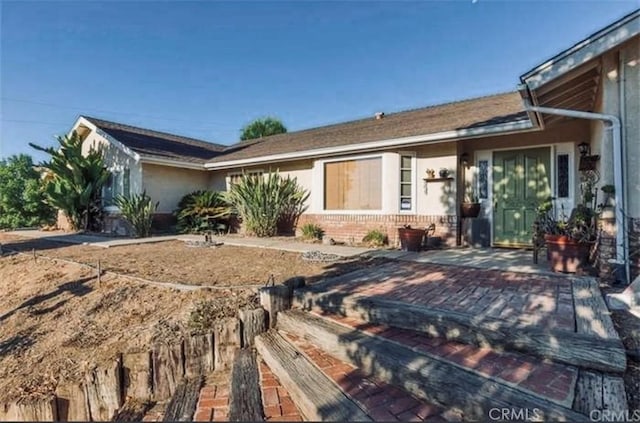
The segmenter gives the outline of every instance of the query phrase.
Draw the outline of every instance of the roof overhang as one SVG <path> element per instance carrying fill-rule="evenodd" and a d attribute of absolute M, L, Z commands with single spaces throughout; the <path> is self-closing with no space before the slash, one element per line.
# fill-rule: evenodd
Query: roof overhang
<path fill-rule="evenodd" d="M 101 137 L 106 141 L 122 151 L 122 152 L 131 157 L 136 161 L 140 161 L 140 155 L 123 144 L 119 141 L 103 131 L 92 122 L 81 115 L 76 121 L 72 128 L 69 132 L 69 136 L 75 131 L 81 128 L 87 128 L 94 132 Z"/>
<path fill-rule="evenodd" d="M 140 157 L 141 157 L 140 162 L 143 164 L 149 164 L 165 166 L 182 168 L 198 170 L 205 170 L 204 164 L 200 163 L 189 162 L 183 161 L 162 157 L 144 154 L 141 154 Z"/>
<path fill-rule="evenodd" d="M 519 91 L 525 103 L 532 106 L 588 112 L 595 111 L 602 78 L 602 58 L 605 53 L 619 46 L 640 34 L 640 10 L 637 10 L 589 37 L 521 76 L 522 83 L 519 87 Z M 529 111 L 529 118 L 541 127 L 556 124 L 570 118 L 565 116 L 548 115 Z"/>
<path fill-rule="evenodd" d="M 640 10 L 636 10 L 613 24 L 599 31 L 521 76 L 521 81 L 527 85 L 530 90 L 534 90 L 590 61 L 596 57 L 640 34 Z"/>
<path fill-rule="evenodd" d="M 526 132 L 539 129 L 529 120 L 519 120 L 500 124 L 465 128 L 442 132 L 423 135 L 383 140 L 356 144 L 314 149 L 295 152 L 269 155 L 250 158 L 206 163 L 204 167 L 211 170 L 232 168 L 250 165 L 266 164 L 270 163 L 348 154 L 352 153 L 428 144 L 451 142 L 460 140 L 498 135 L 504 135 L 512 133 Z"/>

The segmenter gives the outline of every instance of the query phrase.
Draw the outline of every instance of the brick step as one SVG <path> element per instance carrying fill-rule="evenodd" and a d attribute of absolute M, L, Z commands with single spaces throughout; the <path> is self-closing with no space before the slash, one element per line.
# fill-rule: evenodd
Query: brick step
<path fill-rule="evenodd" d="M 575 387 L 579 372 L 577 367 L 545 361 L 536 357 L 514 352 L 496 351 L 486 347 L 480 347 L 461 343 L 443 338 L 431 337 L 424 333 L 380 324 L 370 323 L 354 318 L 325 313 L 318 316 L 339 324 L 352 330 L 358 330 L 372 336 L 379 337 L 410 349 L 420 354 L 425 354 L 490 379 L 531 393 L 568 408 L 572 407 Z"/>
<path fill-rule="evenodd" d="M 262 359 L 259 363 L 260 385 L 264 410 L 264 416 L 266 421 L 303 421 L 301 414 L 291 398 L 290 394 L 280 381 Z"/>
<path fill-rule="evenodd" d="M 499 380 L 468 367 L 463 366 L 450 359 L 417 349 L 382 336 L 299 310 L 290 310 L 278 314 L 277 329 L 301 337 L 335 357 L 357 368 L 364 375 L 404 389 L 416 397 L 449 409 L 459 409 L 466 419 L 488 420 L 491 408 L 536 409 L 544 420 L 558 420 L 581 421 L 586 417 L 572 410 L 570 405 L 559 404 L 555 398 L 533 392 L 503 380 Z"/>
<path fill-rule="evenodd" d="M 497 318 L 489 315 L 474 315 L 462 309 L 466 302 L 496 300 L 491 297 L 470 300 L 469 296 L 460 296 L 461 306 L 455 309 L 438 308 L 440 299 L 416 303 L 409 300 L 406 295 L 423 295 L 414 287 L 408 286 L 396 287 L 394 291 L 403 291 L 402 294 L 382 292 L 391 288 L 369 288 L 361 292 L 351 288 L 335 288 L 340 284 L 359 286 L 358 272 L 354 272 L 352 281 L 343 280 L 346 276 L 294 291 L 292 303 L 294 308 L 321 313 L 328 313 L 346 316 L 376 324 L 381 324 L 423 332 L 435 337 L 443 337 L 466 344 L 490 347 L 494 349 L 519 352 L 586 369 L 615 373 L 622 373 L 626 367 L 626 356 L 618 337 L 603 338 L 560 327 L 533 325 L 526 321 Z"/>
<path fill-rule="evenodd" d="M 455 410 L 448 410 L 416 397 L 403 389 L 364 375 L 358 368 L 335 357 L 302 338 L 291 334 L 286 334 L 285 338 L 291 342 L 300 352 L 320 369 L 323 373 L 337 384 L 347 396 L 355 402 L 372 420 L 388 422 L 397 421 L 437 421 L 460 420 L 463 416 Z"/>
<path fill-rule="evenodd" d="M 201 388 L 198 402 L 194 416 L 193 421 L 199 422 L 220 421 L 228 421 L 229 401 L 229 372 L 215 372 L 208 375 L 202 388 Z"/>

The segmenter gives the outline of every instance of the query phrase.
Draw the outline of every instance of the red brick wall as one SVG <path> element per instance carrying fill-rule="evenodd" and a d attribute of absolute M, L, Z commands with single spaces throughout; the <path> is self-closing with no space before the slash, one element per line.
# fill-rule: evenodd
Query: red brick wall
<path fill-rule="evenodd" d="M 371 229 L 377 229 L 386 233 L 389 239 L 390 245 L 399 245 L 397 229 L 405 225 L 409 225 L 413 228 L 426 228 L 433 222 L 436 227 L 435 236 L 441 236 L 444 242 L 451 246 L 455 245 L 457 223 L 457 217 L 453 215 L 406 215 L 402 214 L 390 215 L 363 215 L 325 214 L 303 214 L 300 218 L 297 226 L 298 230 L 306 223 L 314 223 L 320 226 L 325 232 L 325 236 L 332 238 L 336 241 L 350 243 L 358 243 Z"/>

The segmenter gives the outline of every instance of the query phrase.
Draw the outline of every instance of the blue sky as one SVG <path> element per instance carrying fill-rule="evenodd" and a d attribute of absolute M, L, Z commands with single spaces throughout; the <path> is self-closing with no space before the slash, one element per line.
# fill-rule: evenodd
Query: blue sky
<path fill-rule="evenodd" d="M 391 112 L 515 89 L 520 74 L 638 7 L 639 1 L 459 1 L 439 2 L 199 2 L 167 1 L 123 2 L 1 1 L 0 6 L 0 126 L 0 158 L 21 152 L 34 153 L 26 143 L 55 144 L 54 136 L 67 132 L 79 113 L 227 144 L 238 140 L 240 128 L 257 116 L 274 115 L 282 119 L 290 131 L 369 116 L 378 111 Z"/>

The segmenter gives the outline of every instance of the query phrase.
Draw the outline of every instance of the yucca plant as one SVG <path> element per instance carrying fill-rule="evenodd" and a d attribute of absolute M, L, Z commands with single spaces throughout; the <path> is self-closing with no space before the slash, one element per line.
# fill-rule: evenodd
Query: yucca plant
<path fill-rule="evenodd" d="M 99 229 L 102 212 L 101 201 L 102 188 L 110 176 L 105 167 L 102 150 L 91 148 L 87 154 L 82 153 L 82 140 L 74 130 L 70 137 L 57 137 L 60 145 L 57 149 L 50 147 L 46 148 L 30 143 L 30 146 L 51 156 L 51 160 L 39 164 L 44 171 L 44 190 L 47 201 L 50 205 L 63 211 L 69 220 L 74 229 L 93 230 Z"/>
<path fill-rule="evenodd" d="M 243 222 L 246 231 L 260 237 L 274 236 L 278 233 L 278 224 L 294 222 L 306 208 L 305 204 L 310 194 L 300 186 L 295 179 L 281 177 L 277 172 L 271 172 L 265 176 L 243 175 L 239 182 L 233 185 L 225 196 Z"/>
<path fill-rule="evenodd" d="M 228 219 L 231 214 L 231 208 L 227 203 L 224 197 L 220 192 L 199 190 L 186 195 L 181 200 L 178 205 L 178 208 L 175 214 L 177 218 L 179 230 L 185 232 L 199 232 L 214 229 L 220 224 L 220 220 Z"/>
<path fill-rule="evenodd" d="M 144 190 L 143 194 L 134 194 L 129 197 L 121 196 L 116 197 L 115 202 L 123 217 L 132 227 L 136 237 L 146 237 L 150 235 L 152 223 L 153 215 L 159 205 L 159 201 L 153 204 L 151 199 Z"/>

